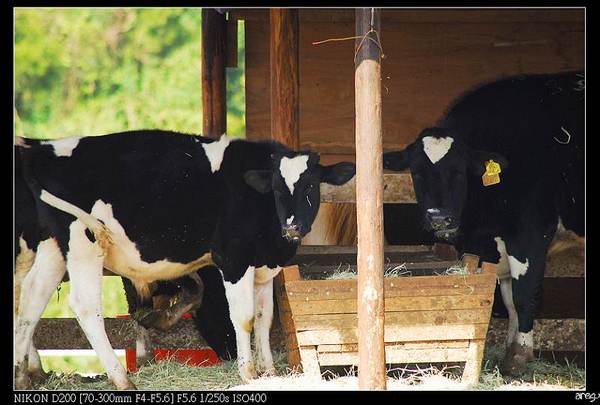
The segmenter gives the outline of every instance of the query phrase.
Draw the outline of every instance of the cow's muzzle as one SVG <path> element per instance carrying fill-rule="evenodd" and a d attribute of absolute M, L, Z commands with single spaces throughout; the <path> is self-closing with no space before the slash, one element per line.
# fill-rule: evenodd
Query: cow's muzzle
<path fill-rule="evenodd" d="M 437 232 L 457 230 L 455 229 L 458 228 L 456 221 L 452 215 L 447 212 L 447 211 L 435 208 L 431 208 L 426 211 L 426 220 L 432 230 L 437 233 Z"/>

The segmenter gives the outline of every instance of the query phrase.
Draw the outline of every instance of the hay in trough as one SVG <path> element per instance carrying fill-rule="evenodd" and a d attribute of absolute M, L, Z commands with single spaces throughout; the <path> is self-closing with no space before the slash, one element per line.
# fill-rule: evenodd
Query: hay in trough
<path fill-rule="evenodd" d="M 355 369 L 335 373 L 328 369 L 323 369 L 323 379 L 306 376 L 289 368 L 286 360 L 287 352 L 275 352 L 274 357 L 277 376 L 259 378 L 248 384 L 242 384 L 239 378 L 235 361 L 224 362 L 216 366 L 204 367 L 196 367 L 188 366 L 169 360 L 141 368 L 139 372 L 131 374 L 132 381 L 142 390 L 354 390 L 358 389 L 358 380 Z M 579 390 L 585 390 L 585 371 L 570 363 L 565 365 L 540 359 L 529 363 L 526 373 L 520 378 L 503 377 L 499 371 L 499 365 L 505 350 L 500 345 L 486 348 L 480 381 L 475 387 L 468 387 L 460 381 L 461 366 L 388 366 L 388 390 Z M 34 388 L 41 390 L 114 390 L 113 386 L 104 375 L 93 378 L 88 378 L 75 374 L 54 375 L 48 381 Z"/>
<path fill-rule="evenodd" d="M 340 263 L 337 269 L 335 269 L 332 273 L 325 275 L 325 280 L 336 280 L 355 279 L 357 276 L 357 272 L 353 270 L 350 264 L 343 265 L 345 264 Z M 414 273 L 407 269 L 406 263 L 390 267 L 384 270 L 384 277 L 412 277 Z M 465 276 L 469 274 L 467 267 L 460 264 L 460 262 L 457 263 L 449 267 L 445 270 L 441 272 L 433 272 L 434 275 L 442 276 L 449 275 L 460 275 Z"/>

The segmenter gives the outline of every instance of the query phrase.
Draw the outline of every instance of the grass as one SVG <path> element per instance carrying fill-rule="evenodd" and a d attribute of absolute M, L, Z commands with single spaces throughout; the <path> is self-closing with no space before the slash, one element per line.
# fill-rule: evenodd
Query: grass
<path fill-rule="evenodd" d="M 350 390 L 357 389 L 358 385 L 355 368 L 344 372 L 325 371 L 323 380 L 308 377 L 289 368 L 286 358 L 286 353 L 273 353 L 278 376 L 257 378 L 249 384 L 242 384 L 239 378 L 235 361 L 228 361 L 212 367 L 192 367 L 168 360 L 142 368 L 136 373 L 131 374 L 132 380 L 140 390 L 298 390 Z M 498 367 L 504 351 L 501 347 L 493 346 L 486 349 L 480 381 L 475 387 L 468 387 L 460 382 L 460 367 L 389 368 L 388 390 L 462 390 L 466 389 L 485 390 L 582 390 L 586 387 L 584 370 L 571 364 L 563 365 L 542 360 L 535 360 L 530 363 L 526 372 L 521 378 L 502 377 Z M 113 386 L 104 375 L 94 378 L 87 378 L 70 373 L 52 375 L 46 382 L 35 388 L 42 390 L 113 390 Z"/>

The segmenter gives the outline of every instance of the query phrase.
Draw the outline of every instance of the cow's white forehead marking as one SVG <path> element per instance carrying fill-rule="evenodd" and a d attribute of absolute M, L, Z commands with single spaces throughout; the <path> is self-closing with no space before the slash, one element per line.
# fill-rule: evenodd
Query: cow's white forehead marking
<path fill-rule="evenodd" d="M 52 145 L 55 155 L 59 157 L 71 157 L 73 150 L 77 147 L 79 142 L 81 138 L 79 137 L 70 137 L 56 140 L 48 141 L 43 141 L 39 144 L 46 145 Z"/>
<path fill-rule="evenodd" d="M 298 181 L 300 177 L 307 169 L 307 164 L 309 157 L 308 155 L 300 155 L 293 158 L 282 157 L 280 164 L 280 171 L 291 194 L 293 194 L 294 190 L 294 184 Z"/>
<path fill-rule="evenodd" d="M 291 225 L 294 219 L 294 215 L 291 215 L 290 217 L 286 219 L 286 223 L 287 225 Z"/>
<path fill-rule="evenodd" d="M 446 137 L 438 138 L 430 136 L 427 136 L 422 139 L 424 152 L 433 164 L 437 163 L 441 159 L 448 153 L 454 140 L 452 137 Z"/>
<path fill-rule="evenodd" d="M 228 135 L 223 134 L 218 142 L 207 143 L 201 144 L 204 149 L 207 157 L 211 166 L 211 172 L 214 173 L 219 170 L 223 160 L 224 154 L 226 149 L 233 140 L 232 138 L 227 136 Z"/>

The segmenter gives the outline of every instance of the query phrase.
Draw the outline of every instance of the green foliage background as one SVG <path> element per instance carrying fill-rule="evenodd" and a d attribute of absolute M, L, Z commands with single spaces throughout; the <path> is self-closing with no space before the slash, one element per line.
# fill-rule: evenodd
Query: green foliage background
<path fill-rule="evenodd" d="M 200 134 L 202 129 L 201 86 L 200 66 L 201 8 L 115 8 L 89 9 L 31 8 L 15 10 L 15 130 L 18 135 L 35 138 L 60 138 L 68 136 L 90 136 L 131 129 L 158 128 Z M 228 134 L 240 136 L 245 135 L 244 52 L 243 22 L 238 31 L 239 67 L 227 71 Z"/>
<path fill-rule="evenodd" d="M 14 53 L 15 89 L 14 100 L 15 134 L 31 138 L 61 138 L 71 136 L 92 136 L 133 129 L 158 128 L 197 134 L 202 133 L 201 53 L 201 8 L 16 8 L 15 12 Z M 245 132 L 244 24 L 238 23 L 238 68 L 227 70 L 228 134 L 243 137 Z M 128 312 L 120 277 L 105 277 L 103 283 L 104 317 L 111 317 Z M 96 358 L 64 357 L 42 357 L 45 370 L 63 371 L 98 372 L 102 370 Z M 69 283 L 63 283 L 59 291 L 55 292 L 42 316 L 47 317 L 74 317 L 68 305 Z"/>

